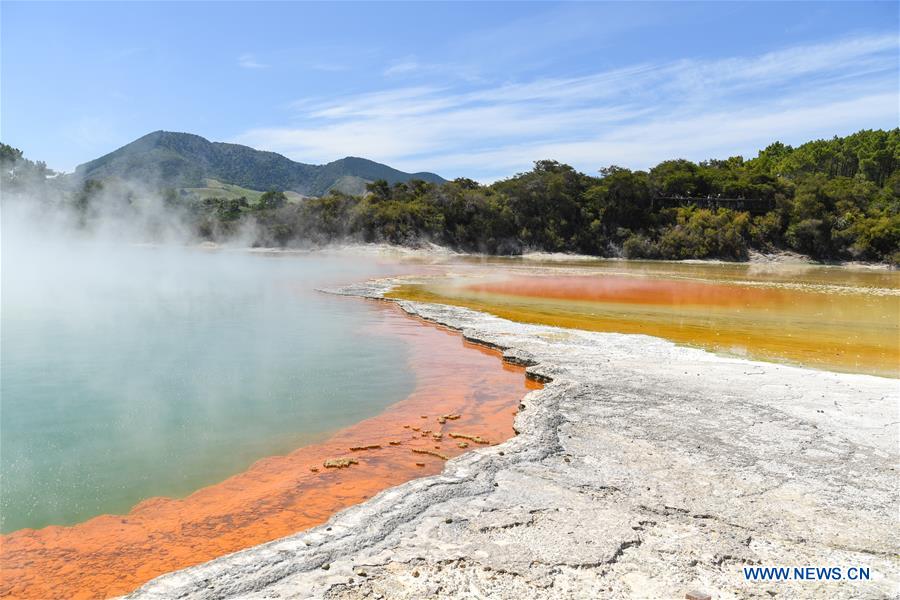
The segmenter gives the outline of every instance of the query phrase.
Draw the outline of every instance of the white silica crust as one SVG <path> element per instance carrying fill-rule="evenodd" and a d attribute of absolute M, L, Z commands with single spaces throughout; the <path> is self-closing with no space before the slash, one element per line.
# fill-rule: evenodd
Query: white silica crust
<path fill-rule="evenodd" d="M 400 301 L 406 312 L 461 331 L 465 338 L 504 350 L 508 360 L 527 366 L 529 374 L 547 382 L 544 389 L 528 393 L 515 420 L 516 436 L 501 445 L 477 449 L 447 462 L 442 474 L 410 481 L 335 515 L 326 525 L 157 578 L 127 597 L 144 599 L 281 598 L 683 598 L 691 590 L 718 598 L 896 598 L 900 584 L 898 449 L 900 438 L 900 384 L 894 379 L 822 371 L 719 356 L 647 336 L 599 333 L 517 323 L 463 308 Z M 745 581 L 744 566 L 868 567 L 870 581 Z M 385 279 L 332 292 L 380 299 L 394 282 Z"/>

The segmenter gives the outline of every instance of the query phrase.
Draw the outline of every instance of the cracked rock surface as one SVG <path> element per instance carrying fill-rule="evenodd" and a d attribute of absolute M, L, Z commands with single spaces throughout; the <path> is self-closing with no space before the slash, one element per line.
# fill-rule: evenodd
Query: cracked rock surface
<path fill-rule="evenodd" d="M 717 598 L 892 598 L 900 596 L 900 496 L 898 456 L 900 385 L 896 380 L 863 375 L 843 374 L 723 357 L 645 336 L 587 332 L 516 323 L 463 308 L 399 301 L 406 312 L 460 330 L 465 338 L 502 350 L 507 361 L 527 366 L 528 375 L 548 383 L 525 397 L 514 425 L 519 435 L 496 447 L 479 448 L 448 462 L 442 474 L 412 481 L 335 515 L 327 525 L 152 580 L 129 598 L 334 598 L 681 598 L 694 589 Z M 742 566 L 868 566 L 870 581 L 745 582 Z M 392 286 L 388 280 L 338 290 L 345 295 L 379 298 Z"/>

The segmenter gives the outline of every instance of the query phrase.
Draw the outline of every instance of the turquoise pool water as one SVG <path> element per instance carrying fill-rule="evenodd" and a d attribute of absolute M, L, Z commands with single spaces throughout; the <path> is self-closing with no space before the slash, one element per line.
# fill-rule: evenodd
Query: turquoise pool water
<path fill-rule="evenodd" d="M 373 415 L 413 391 L 413 375 L 403 368 L 407 350 L 400 339 L 378 332 L 379 311 L 362 301 L 324 295 L 313 291 L 318 286 L 358 280 L 392 269 L 373 260 L 316 255 L 254 255 L 249 253 L 69 243 L 21 252 L 4 245 L 0 345 L 0 513 L 3 533 L 26 527 L 73 524 L 103 513 L 125 513 L 136 503 L 151 496 L 182 496 L 241 471 L 260 458 L 283 453 L 325 437 L 329 432 Z"/>

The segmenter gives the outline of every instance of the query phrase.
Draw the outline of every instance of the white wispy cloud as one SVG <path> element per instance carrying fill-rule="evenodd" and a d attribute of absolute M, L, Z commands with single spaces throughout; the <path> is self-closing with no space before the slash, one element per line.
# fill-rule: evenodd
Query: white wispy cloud
<path fill-rule="evenodd" d="M 239 56 L 237 62 L 239 67 L 247 69 L 263 69 L 269 67 L 269 65 L 259 62 L 253 54 L 246 53 Z"/>
<path fill-rule="evenodd" d="M 395 62 L 390 66 L 384 70 L 383 74 L 388 77 L 396 75 L 407 74 L 419 70 L 421 66 L 418 61 L 411 59 Z"/>
<path fill-rule="evenodd" d="M 381 73 L 386 79 L 425 79 L 429 77 L 434 77 L 444 81 L 454 80 L 467 83 L 482 82 L 483 80 L 476 65 L 457 62 L 423 62 L 411 56 L 405 59 L 392 61 Z"/>
<path fill-rule="evenodd" d="M 609 164 L 642 168 L 671 157 L 696 159 L 750 153 L 776 139 L 791 142 L 843 133 L 864 127 L 895 126 L 898 116 L 898 42 L 895 36 L 872 35 L 838 39 L 827 43 L 790 47 L 759 55 L 713 60 L 685 60 L 656 64 L 642 64 L 570 77 L 548 78 L 454 87 L 444 84 L 408 86 L 337 98 L 306 98 L 296 103 L 297 125 L 253 129 L 236 137 L 238 142 L 281 152 L 298 160 L 322 162 L 347 155 L 361 155 L 409 170 L 436 170 L 446 176 L 468 175 L 486 181 L 529 168 L 533 160 L 555 157 L 588 172 Z"/>

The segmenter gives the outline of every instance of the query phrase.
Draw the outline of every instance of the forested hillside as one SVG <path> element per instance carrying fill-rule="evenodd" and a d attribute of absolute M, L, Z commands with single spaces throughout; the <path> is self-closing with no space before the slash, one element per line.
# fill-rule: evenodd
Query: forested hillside
<path fill-rule="evenodd" d="M 340 240 L 375 241 L 409 245 L 429 241 L 465 251 L 511 254 L 532 250 L 660 259 L 716 258 L 745 260 L 749 250 L 791 250 L 825 260 L 868 260 L 900 264 L 900 130 L 865 130 L 846 137 L 813 141 L 794 148 L 775 142 L 749 161 L 739 157 L 695 163 L 684 160 L 667 160 L 644 172 L 612 166 L 601 169 L 596 177 L 581 173 L 567 165 L 548 160 L 536 162 L 532 170 L 486 186 L 465 178 L 441 184 L 417 180 L 390 184 L 382 179 L 369 184 L 365 195 L 353 196 L 336 191 L 293 204 L 276 188 L 252 203 L 244 198 L 210 198 L 190 203 L 169 190 L 166 205 L 183 214 L 200 237 L 222 241 L 253 224 L 254 243 L 261 245 L 308 245 Z M 84 208 L 102 185 L 88 181 L 71 193 L 72 204 Z M 10 167 L 4 161 L 4 182 L 10 183 Z M 12 149 L 3 152 L 6 162 Z"/>
<path fill-rule="evenodd" d="M 277 153 L 261 151 L 241 145 L 209 141 L 201 136 L 185 133 L 158 131 L 146 135 L 106 155 L 79 166 L 74 176 L 80 180 L 104 180 L 112 178 L 136 182 L 159 188 L 188 188 L 203 187 L 206 180 L 210 179 L 254 190 L 278 189 L 313 196 L 325 194 L 332 189 L 362 193 L 366 182 L 384 179 L 392 183 L 420 179 L 436 183 L 444 182 L 442 178 L 432 173 L 406 173 L 367 159 L 348 157 L 323 165 L 299 163 Z"/>

